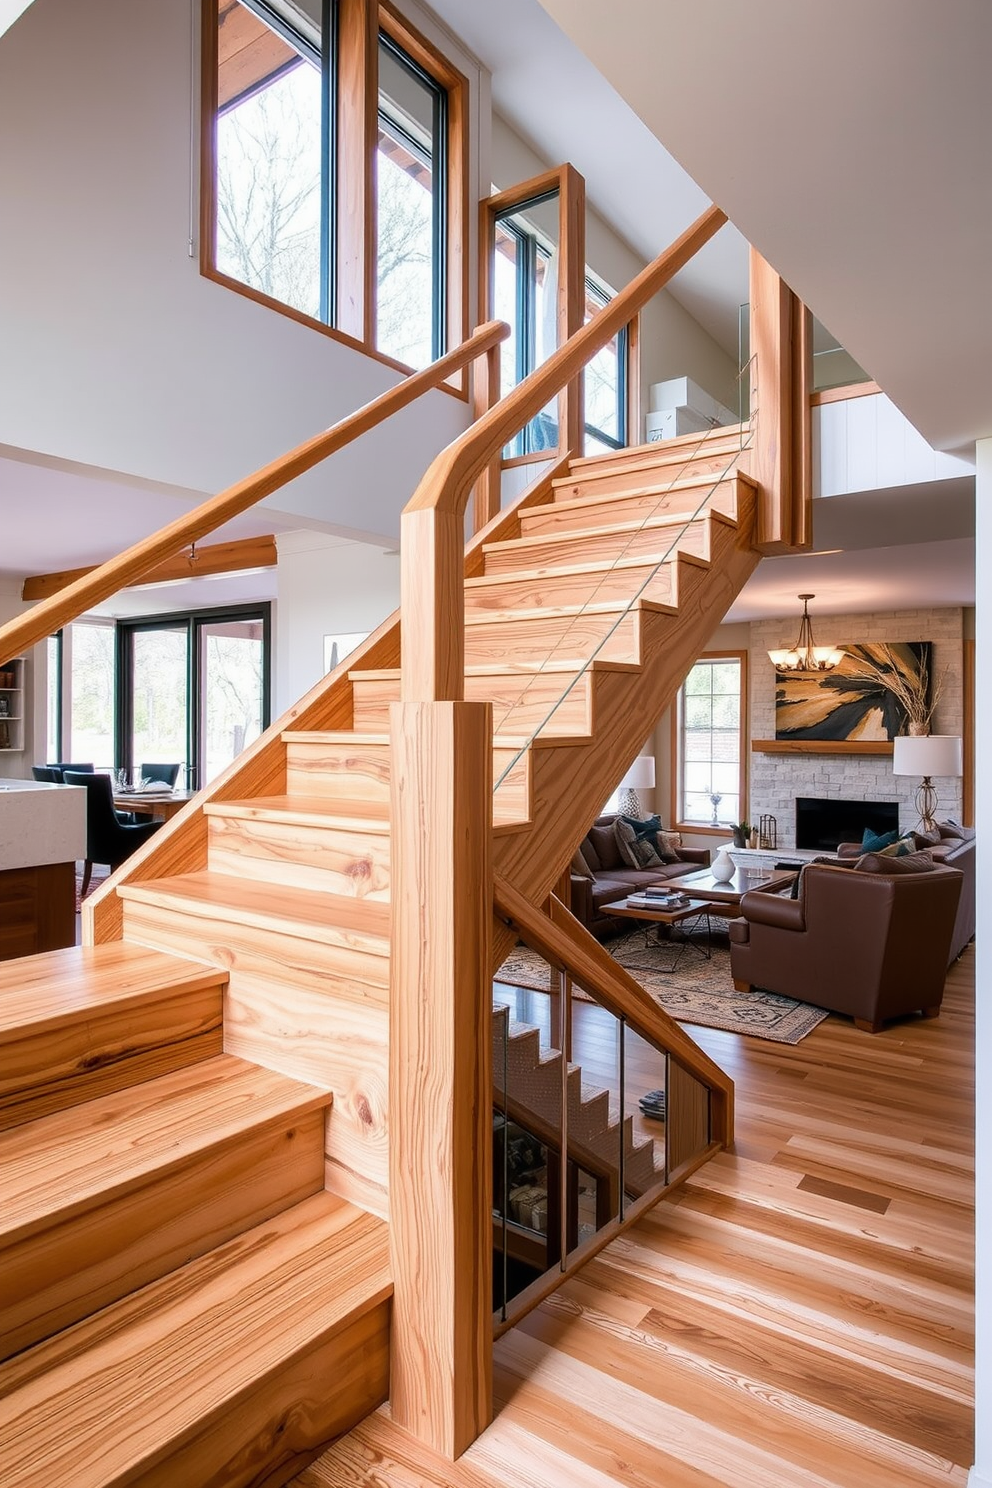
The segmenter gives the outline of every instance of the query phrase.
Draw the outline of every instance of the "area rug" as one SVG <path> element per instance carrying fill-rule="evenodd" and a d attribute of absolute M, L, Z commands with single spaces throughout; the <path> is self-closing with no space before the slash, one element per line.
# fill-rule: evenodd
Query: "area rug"
<path fill-rule="evenodd" d="M 651 952 L 645 953 L 643 932 L 634 931 L 606 943 L 607 950 L 672 1017 L 683 1023 L 733 1032 L 784 1044 L 796 1045 L 829 1015 L 824 1009 L 767 991 L 735 992 L 731 978 L 730 959 L 726 938 L 715 933 L 711 961 L 688 952 L 673 973 L 650 969 Z M 518 945 L 499 969 L 497 982 L 543 991 L 549 990 L 549 964 L 526 946 Z M 672 951 L 667 948 L 656 953 L 660 957 L 671 957 Z"/>

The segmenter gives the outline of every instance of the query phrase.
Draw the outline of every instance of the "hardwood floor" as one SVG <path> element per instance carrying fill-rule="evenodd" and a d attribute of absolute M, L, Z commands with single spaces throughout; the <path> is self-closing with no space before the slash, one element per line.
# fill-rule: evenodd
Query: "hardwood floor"
<path fill-rule="evenodd" d="M 441 1485 L 450 1488 L 837 1488 L 916 1488 L 965 1484 L 972 1457 L 974 954 L 971 948 L 950 972 L 940 1019 L 903 1021 L 872 1037 L 833 1015 L 795 1048 L 699 1029 L 698 1041 L 737 1081 L 737 1147 L 698 1171 L 675 1202 L 662 1203 L 497 1344 L 495 1422 L 455 1466 L 435 1458 L 392 1424 L 385 1407 L 345 1437 L 295 1481 L 303 1488 Z"/>

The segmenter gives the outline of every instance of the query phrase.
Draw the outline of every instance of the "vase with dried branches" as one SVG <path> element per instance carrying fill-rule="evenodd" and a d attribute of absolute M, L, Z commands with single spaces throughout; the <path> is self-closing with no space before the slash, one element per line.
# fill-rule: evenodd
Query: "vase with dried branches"
<path fill-rule="evenodd" d="M 875 682 L 890 692 L 906 714 L 906 732 L 911 735 L 926 735 L 930 733 L 932 721 L 942 692 L 947 669 L 932 679 L 925 654 L 921 659 L 917 669 L 910 671 L 899 665 L 898 659 L 888 646 L 879 646 L 880 661 L 860 655 L 849 658 L 855 663 L 850 669 L 850 673 Z"/>

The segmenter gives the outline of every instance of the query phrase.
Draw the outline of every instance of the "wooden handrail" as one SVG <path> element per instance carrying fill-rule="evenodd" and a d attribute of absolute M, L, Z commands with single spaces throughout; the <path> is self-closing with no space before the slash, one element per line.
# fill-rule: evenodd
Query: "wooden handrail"
<path fill-rule="evenodd" d="M 495 912 L 520 930 L 530 946 L 552 963 L 562 967 L 615 1017 L 625 1019 L 640 1036 L 661 1052 L 671 1054 L 687 1072 L 709 1088 L 712 1094 L 712 1119 L 713 1139 L 728 1147 L 733 1142 L 733 1084 L 729 1076 L 694 1043 L 684 1031 L 584 927 L 555 895 L 551 895 L 551 917 L 541 912 L 500 875 L 494 879 L 494 904 Z"/>
<path fill-rule="evenodd" d="M 0 664 L 14 657 L 184 549 L 366 433 L 508 337 L 509 326 L 494 320 L 478 328 L 465 342 L 423 370 L 412 375 L 339 422 L 194 509 L 34 606 L 30 610 L 0 628 Z"/>
<path fill-rule="evenodd" d="M 405 643 L 401 694 L 405 701 L 461 700 L 464 686 L 464 633 L 461 559 L 464 513 L 472 484 L 495 454 L 571 380 L 705 244 L 728 219 L 718 207 L 711 207 L 564 345 L 435 458 L 401 517 L 401 592 Z"/>

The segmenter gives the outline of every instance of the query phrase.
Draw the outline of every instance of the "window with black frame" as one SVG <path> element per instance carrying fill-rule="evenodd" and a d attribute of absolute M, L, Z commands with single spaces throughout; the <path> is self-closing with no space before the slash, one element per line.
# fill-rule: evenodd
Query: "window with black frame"
<path fill-rule="evenodd" d="M 510 325 L 511 335 L 501 346 L 501 391 L 503 395 L 542 365 L 557 347 L 557 236 L 558 192 L 536 198 L 495 217 L 492 275 L 492 315 Z M 558 446 L 558 410 L 556 401 L 546 406 L 503 451 L 507 458 L 531 454 Z"/>
<path fill-rule="evenodd" d="M 626 445 L 627 332 L 624 328 L 587 365 L 584 375 L 584 395 L 585 427 L 584 454 L 591 455 L 622 448 Z M 585 320 L 586 324 L 608 304 L 612 296 L 602 285 L 587 276 L 586 285 Z"/>

